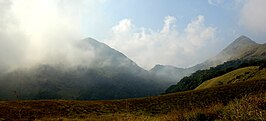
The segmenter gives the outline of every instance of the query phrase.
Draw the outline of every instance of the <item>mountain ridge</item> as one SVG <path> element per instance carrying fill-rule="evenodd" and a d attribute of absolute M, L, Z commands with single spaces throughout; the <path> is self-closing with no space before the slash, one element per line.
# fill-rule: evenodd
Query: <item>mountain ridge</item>
<path fill-rule="evenodd" d="M 184 68 L 184 72 L 183 75 L 179 72 L 175 74 L 177 75 L 179 74 L 178 78 L 176 78 L 176 82 L 177 82 L 184 77 L 189 75 L 198 70 L 209 69 L 207 68 L 214 67 L 227 61 L 239 59 L 258 58 L 262 58 L 266 59 L 266 43 L 262 44 L 259 44 L 249 38 L 249 37 L 242 35 L 241 36 L 237 38 L 233 41 L 220 52 L 215 56 L 201 63 L 194 66 L 188 68 Z M 179 71 L 177 70 L 176 70 L 172 72 Z M 163 75 L 166 76 L 168 75 Z"/>
<path fill-rule="evenodd" d="M 134 62 L 128 58 L 122 53 L 114 49 L 103 43 L 91 38 L 86 38 L 79 41 L 74 47 L 83 54 L 82 59 L 86 60 L 90 59 L 88 65 L 85 64 L 73 66 L 69 66 L 63 63 L 57 64 L 40 64 L 28 69 L 22 68 L 16 70 L 0 76 L 0 99 L 16 99 L 16 95 L 11 91 L 15 91 L 19 93 L 19 99 L 70 99 L 89 100 L 130 98 L 157 95 L 161 93 L 169 84 L 167 85 L 157 80 L 153 80 L 149 72 L 141 68 Z"/>

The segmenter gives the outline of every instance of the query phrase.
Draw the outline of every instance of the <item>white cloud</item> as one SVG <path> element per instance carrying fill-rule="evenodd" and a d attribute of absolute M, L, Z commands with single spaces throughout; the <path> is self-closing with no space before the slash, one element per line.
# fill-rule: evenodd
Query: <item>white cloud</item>
<path fill-rule="evenodd" d="M 243 6 L 241 9 L 241 13 L 240 22 L 249 30 L 254 33 L 266 34 L 266 11 L 265 13 L 266 0 L 245 0 Z"/>
<path fill-rule="evenodd" d="M 215 28 L 209 27 L 205 27 L 204 22 L 204 16 L 199 15 L 197 18 L 197 20 L 193 21 L 187 25 L 186 30 L 185 28 L 186 36 L 186 40 L 189 41 L 190 46 L 194 48 L 194 49 L 197 48 L 201 47 L 202 45 L 203 44 L 211 38 L 215 37 L 214 36 L 214 34 Z M 193 49 L 189 49 L 189 51 L 194 51 Z"/>
<path fill-rule="evenodd" d="M 172 16 L 167 16 L 166 18 L 165 16 L 164 24 L 163 28 L 161 32 L 164 33 L 168 33 L 168 32 L 172 30 L 170 29 L 175 29 L 172 27 L 176 27 L 172 25 L 175 25 L 176 21 L 176 18 Z"/>
<path fill-rule="evenodd" d="M 132 29 L 134 26 L 131 21 L 130 19 L 125 19 L 121 21 L 120 21 L 118 25 L 112 28 L 115 33 L 126 32 Z"/>
<path fill-rule="evenodd" d="M 142 67 L 147 69 L 151 68 L 156 64 L 168 64 L 185 67 L 191 65 L 198 63 L 206 58 L 199 56 L 206 45 L 210 45 L 209 43 L 213 38 L 215 34 L 215 28 L 206 26 L 204 23 L 204 16 L 199 15 L 196 19 L 191 21 L 184 30 L 180 31 L 177 28 L 176 18 L 172 16 L 167 16 L 164 20 L 164 24 L 161 30 L 154 30 L 147 28 L 142 27 L 138 27 L 132 23 L 131 19 L 125 19 L 120 21 L 119 24 L 115 25 L 112 30 L 112 34 L 105 41 L 107 44 L 122 52 Z"/>

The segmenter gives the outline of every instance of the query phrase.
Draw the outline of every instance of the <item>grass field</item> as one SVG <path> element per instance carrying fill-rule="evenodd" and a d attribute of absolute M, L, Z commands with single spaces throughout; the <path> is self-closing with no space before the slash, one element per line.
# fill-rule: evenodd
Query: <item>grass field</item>
<path fill-rule="evenodd" d="M 259 69 L 259 66 L 250 66 L 252 67 L 247 67 L 238 69 L 230 72 L 218 77 L 208 80 L 204 82 L 195 89 L 203 89 L 216 86 L 222 85 L 231 84 L 243 81 L 256 80 L 265 80 L 266 78 L 266 68 L 262 69 Z"/>
<path fill-rule="evenodd" d="M 256 119 L 266 119 L 265 115 L 266 103 L 265 96 L 266 98 L 266 80 L 249 80 L 251 81 L 240 82 L 233 84 L 220 86 L 199 90 L 188 91 L 152 97 L 133 99 L 102 101 L 83 101 L 61 100 L 30 100 L 8 101 L 0 101 L 0 120 L 54 120 L 106 120 L 198 120 L 231 119 L 243 118 L 243 116 L 237 117 L 233 117 L 238 113 L 235 108 L 243 108 L 240 106 L 251 106 L 251 111 L 250 115 L 254 113 Z M 251 118 L 251 116 L 246 116 L 246 118 Z"/>

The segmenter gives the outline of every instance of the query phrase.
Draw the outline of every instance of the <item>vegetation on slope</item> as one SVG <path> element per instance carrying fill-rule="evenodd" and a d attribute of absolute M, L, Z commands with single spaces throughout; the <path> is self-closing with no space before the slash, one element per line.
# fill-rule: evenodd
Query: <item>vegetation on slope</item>
<path fill-rule="evenodd" d="M 160 120 L 160 118 L 174 116 L 182 116 L 180 117 L 173 117 L 177 120 L 181 120 L 180 118 L 195 120 L 200 120 L 226 119 L 231 117 L 230 112 L 235 110 L 229 107 L 227 108 L 222 108 L 227 105 L 230 105 L 232 100 L 250 94 L 258 94 L 260 93 L 265 94 L 266 90 L 266 80 L 253 80 L 232 84 L 209 88 L 201 90 L 196 90 L 170 94 L 154 97 L 141 98 L 137 99 L 116 100 L 110 101 L 75 101 L 53 100 L 27 101 L 0 101 L 0 120 L 13 120 L 17 119 L 22 120 L 49 119 L 65 119 L 63 118 L 72 119 L 94 119 L 93 118 L 100 120 L 103 118 L 116 120 L 116 117 L 123 119 L 127 118 L 128 116 L 134 119 L 134 117 L 152 119 Z M 264 115 L 256 118 L 265 118 L 265 109 L 266 104 L 265 99 L 259 99 L 258 109 L 254 111 L 264 111 Z"/>
<path fill-rule="evenodd" d="M 185 77 L 182 79 L 175 85 L 170 86 L 165 92 L 166 93 L 170 93 L 183 91 L 192 90 L 194 89 L 204 82 L 208 80 L 227 73 L 236 69 L 237 69 L 250 66 L 258 66 L 262 65 L 266 63 L 266 60 L 264 59 L 246 59 L 242 60 L 237 60 L 229 61 L 215 67 L 211 67 L 210 69 L 204 70 L 200 70 L 187 77 Z"/>
<path fill-rule="evenodd" d="M 250 66 L 252 67 L 247 67 L 238 69 L 230 72 L 223 75 L 209 80 L 204 82 L 195 89 L 203 89 L 215 86 L 223 85 L 228 84 L 230 84 L 242 81 L 257 80 L 262 80 L 262 79 L 266 80 L 266 68 L 264 68 L 257 66 Z"/>

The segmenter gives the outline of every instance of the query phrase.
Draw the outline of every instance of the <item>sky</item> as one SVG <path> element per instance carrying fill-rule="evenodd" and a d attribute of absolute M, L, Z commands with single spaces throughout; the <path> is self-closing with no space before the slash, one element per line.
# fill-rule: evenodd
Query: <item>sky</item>
<path fill-rule="evenodd" d="M 20 65 L 27 63 L 32 63 L 40 61 L 44 59 L 49 60 L 48 55 L 55 55 L 61 59 L 67 53 L 67 58 L 71 58 L 75 57 L 79 51 L 72 48 L 72 44 L 76 41 L 89 37 L 96 39 L 123 53 L 135 62 L 140 66 L 148 70 L 157 64 L 166 65 L 171 65 L 184 68 L 192 66 L 202 62 L 214 56 L 234 40 L 241 35 L 246 35 L 258 43 L 266 43 L 266 13 L 264 9 L 266 5 L 266 0 L 167 0 L 0 0 L 0 60 L 2 64 L 13 65 L 15 64 Z M 56 55 L 61 53 L 61 56 Z M 80 56 L 84 55 L 83 52 Z"/>

